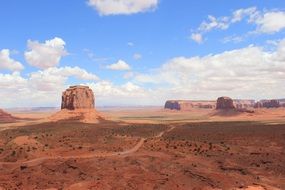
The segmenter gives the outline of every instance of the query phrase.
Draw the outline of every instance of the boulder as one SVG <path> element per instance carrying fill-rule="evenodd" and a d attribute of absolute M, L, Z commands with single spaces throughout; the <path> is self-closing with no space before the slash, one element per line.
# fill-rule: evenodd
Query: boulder
<path fill-rule="evenodd" d="M 216 109 L 235 109 L 235 107 L 232 99 L 228 97 L 219 97 L 217 100 L 216 105 Z"/>
<path fill-rule="evenodd" d="M 95 105 L 95 100 L 93 91 L 87 86 L 70 86 L 67 90 L 62 93 L 62 100 L 61 109 L 75 110 L 78 109 L 94 109 Z"/>

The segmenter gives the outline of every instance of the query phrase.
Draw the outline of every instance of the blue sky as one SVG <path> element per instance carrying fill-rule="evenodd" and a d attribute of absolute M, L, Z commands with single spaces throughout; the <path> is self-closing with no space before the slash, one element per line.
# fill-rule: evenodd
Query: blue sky
<path fill-rule="evenodd" d="M 168 0 L 106 0 L 87 0 L 59 1 L 51 0 L 37 1 L 3 0 L 0 9 L 1 28 L 0 43 L 0 98 L 5 101 L 0 103 L 0 107 L 43 106 L 56 106 L 60 100 L 61 91 L 70 85 L 77 84 L 88 84 L 94 90 L 98 105 L 161 105 L 167 99 L 213 99 L 221 95 L 229 95 L 235 98 L 267 98 L 284 97 L 284 82 L 284 58 L 282 54 L 284 50 L 285 18 L 285 2 L 281 0 L 261 1 L 233 1 L 223 0 L 219 1 L 203 0 L 197 2 L 182 0 L 176 2 Z M 12 96 L 6 97 L 12 91 L 21 96 L 20 100 Z"/>

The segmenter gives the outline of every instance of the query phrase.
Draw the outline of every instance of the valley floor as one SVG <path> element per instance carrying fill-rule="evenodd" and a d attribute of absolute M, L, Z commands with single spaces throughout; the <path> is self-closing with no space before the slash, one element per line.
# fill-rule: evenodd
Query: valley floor
<path fill-rule="evenodd" d="M 0 189 L 147 189 L 247 189 L 285 189 L 285 124 L 247 121 L 207 122 L 174 122 L 155 124 L 145 123 L 135 124 L 119 121 L 115 122 L 107 121 L 99 124 L 87 124 L 75 122 L 49 122 L 6 128 L 0 131 Z"/>

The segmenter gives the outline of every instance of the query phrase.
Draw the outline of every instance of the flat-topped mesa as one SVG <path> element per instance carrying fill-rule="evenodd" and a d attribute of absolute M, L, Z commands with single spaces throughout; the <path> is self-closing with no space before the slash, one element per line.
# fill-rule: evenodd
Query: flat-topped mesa
<path fill-rule="evenodd" d="M 243 109 L 254 108 L 255 102 L 256 104 L 255 100 L 251 99 L 233 99 L 234 106 L 238 109 Z"/>
<path fill-rule="evenodd" d="M 165 109 L 176 110 L 186 110 L 191 108 L 192 106 L 190 102 L 189 101 L 177 100 L 169 100 L 167 101 L 166 102 L 164 107 Z"/>
<path fill-rule="evenodd" d="M 235 109 L 234 103 L 232 99 L 228 97 L 220 97 L 217 99 L 216 108 L 216 109 L 220 109 L 225 110 Z"/>
<path fill-rule="evenodd" d="M 205 101 L 191 100 L 167 100 L 164 107 L 165 109 L 176 110 L 186 111 L 190 110 L 194 108 L 209 109 L 211 109 L 215 107 L 215 103 L 214 101 L 210 101 L 204 100 Z"/>
<path fill-rule="evenodd" d="M 95 100 L 93 91 L 87 86 L 84 86 L 79 85 L 75 86 L 70 86 L 67 90 L 62 93 L 62 98 L 61 109 L 75 110 L 78 109 L 94 109 L 95 107 Z"/>
<path fill-rule="evenodd" d="M 273 99 L 269 100 L 262 100 L 258 102 L 255 102 L 257 103 L 253 106 L 256 108 L 278 108 L 284 105 L 284 102 L 283 104 L 282 100 L 284 101 L 283 99 L 277 100 L 279 99 Z"/>

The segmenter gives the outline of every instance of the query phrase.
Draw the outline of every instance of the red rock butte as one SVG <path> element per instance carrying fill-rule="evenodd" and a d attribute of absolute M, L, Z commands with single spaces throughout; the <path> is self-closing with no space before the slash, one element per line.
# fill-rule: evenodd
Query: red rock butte
<path fill-rule="evenodd" d="M 174 110 L 188 111 L 193 109 L 196 108 L 211 109 L 215 107 L 215 101 L 199 100 L 201 101 L 195 100 L 167 100 L 164 107 L 165 109 Z"/>
<path fill-rule="evenodd" d="M 95 100 L 93 91 L 87 86 L 83 86 L 77 85 L 79 86 L 72 86 L 62 93 L 62 98 L 61 109 L 75 110 L 78 109 L 94 109 L 95 107 Z"/>
<path fill-rule="evenodd" d="M 216 108 L 217 109 L 235 109 L 234 103 L 232 99 L 228 97 L 220 97 L 217 99 Z"/>
<path fill-rule="evenodd" d="M 70 86 L 67 90 L 62 93 L 62 97 L 61 110 L 49 118 L 53 121 L 66 120 L 75 120 L 87 123 L 97 123 L 102 120 L 104 120 L 104 117 L 95 110 L 95 99 L 93 91 L 87 86 L 75 85 L 77 86 Z"/>

